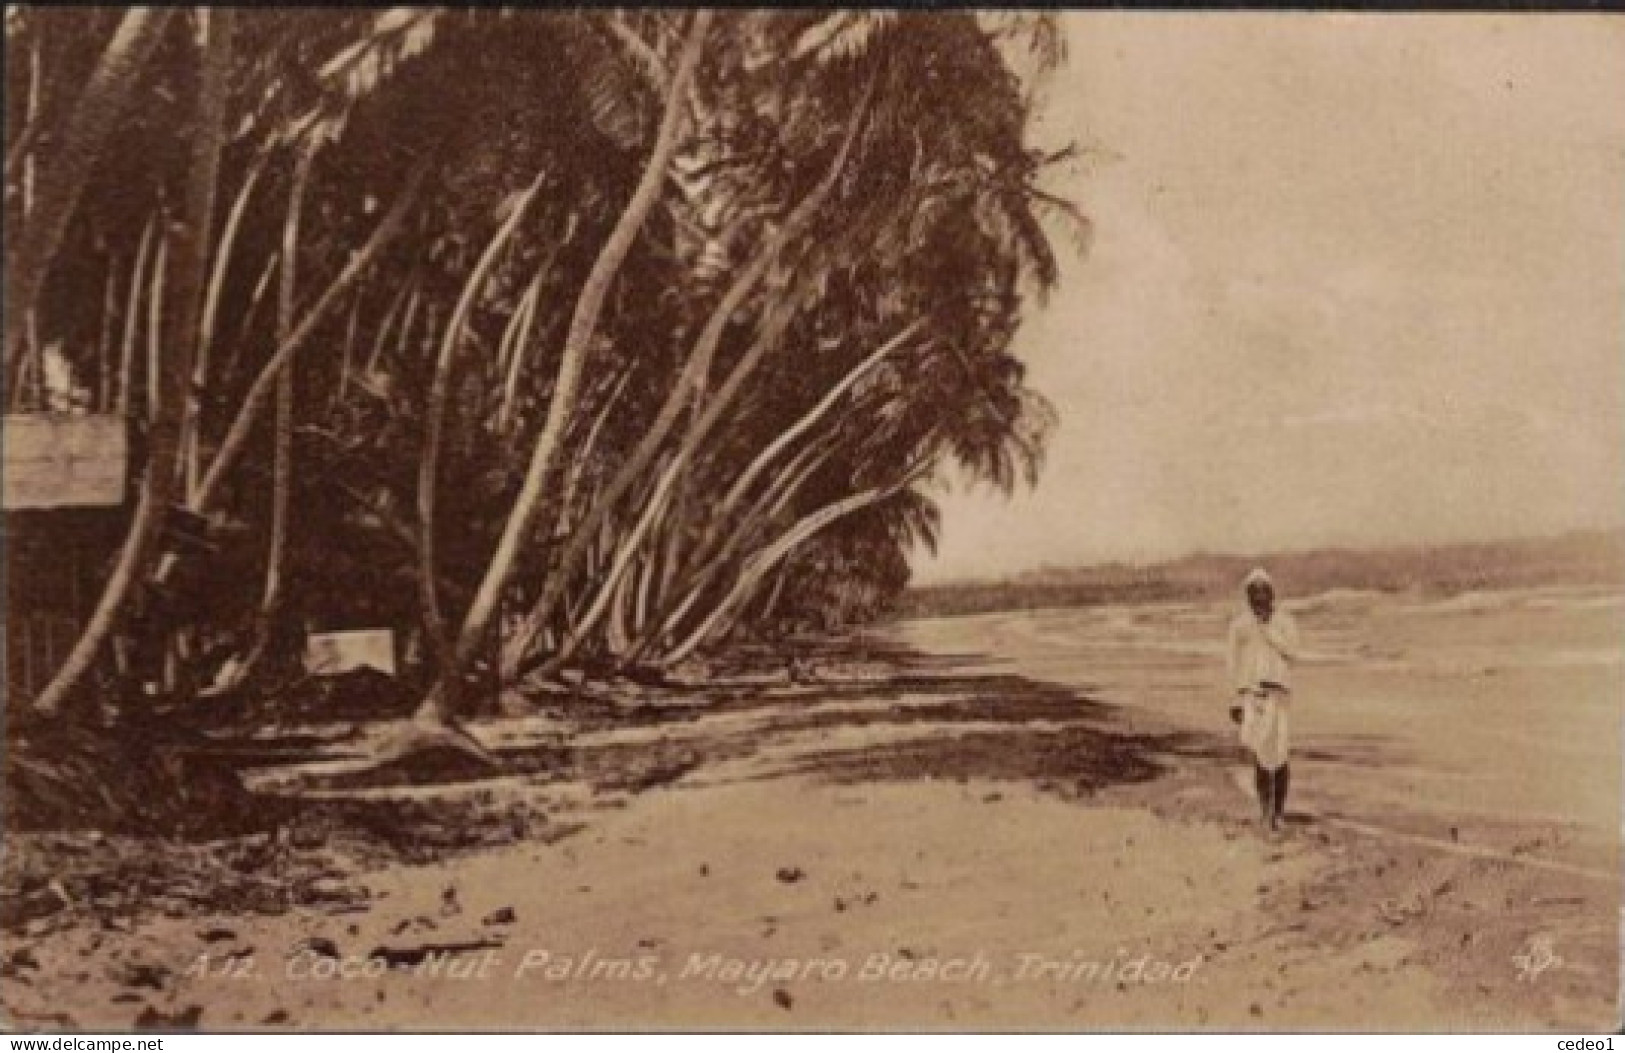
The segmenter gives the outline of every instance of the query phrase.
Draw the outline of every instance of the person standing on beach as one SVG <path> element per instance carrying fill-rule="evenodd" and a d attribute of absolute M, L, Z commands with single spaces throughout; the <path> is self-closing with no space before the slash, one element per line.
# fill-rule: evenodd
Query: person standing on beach
<path fill-rule="evenodd" d="M 1261 824 L 1272 830 L 1279 830 L 1290 782 L 1289 762 L 1290 664 L 1298 655 L 1298 629 L 1289 612 L 1276 609 L 1275 586 L 1265 570 L 1253 569 L 1243 583 L 1247 607 L 1231 621 L 1228 640 L 1228 666 L 1236 701 L 1231 715 L 1240 722 L 1240 740 L 1252 755 Z"/>

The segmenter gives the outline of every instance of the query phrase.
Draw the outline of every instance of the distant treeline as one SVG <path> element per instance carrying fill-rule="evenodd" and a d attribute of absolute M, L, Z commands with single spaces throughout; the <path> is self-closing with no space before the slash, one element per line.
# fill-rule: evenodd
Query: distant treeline
<path fill-rule="evenodd" d="M 1209 600 L 1229 595 L 1252 565 L 1266 565 L 1289 596 L 1311 595 L 1338 588 L 1447 594 L 1479 589 L 1561 585 L 1625 585 L 1625 531 L 1574 533 L 1552 538 L 1378 550 L 1331 549 L 1257 557 L 1200 554 L 1151 565 L 1108 564 L 1081 568 L 1044 568 L 995 582 L 956 583 L 910 588 L 895 608 L 895 617 L 927 617 L 1004 610 L 1131 603 Z"/>

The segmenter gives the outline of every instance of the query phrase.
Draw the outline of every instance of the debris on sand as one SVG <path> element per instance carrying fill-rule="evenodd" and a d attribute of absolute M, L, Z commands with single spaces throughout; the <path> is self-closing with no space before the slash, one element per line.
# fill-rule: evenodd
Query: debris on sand
<path fill-rule="evenodd" d="M 147 1006 L 136 1018 L 133 1025 L 136 1029 L 153 1030 L 180 1029 L 196 1029 L 203 1013 L 203 1006 L 191 1005 L 175 1013 L 168 1014 Z"/>
<path fill-rule="evenodd" d="M 332 911 L 358 909 L 371 899 L 367 888 L 353 884 L 348 875 L 358 869 L 354 854 L 300 851 L 270 832 L 197 843 L 162 841 L 123 835 L 102 838 L 92 845 L 82 831 L 14 834 L 0 860 L 0 929 L 11 931 L 49 930 L 95 918 L 104 927 L 127 929 L 135 919 L 154 914 L 176 917 L 218 916 L 225 914 L 279 914 L 305 904 Z M 222 943 L 237 937 L 232 928 L 213 926 L 197 934 L 204 943 Z"/>
<path fill-rule="evenodd" d="M 113 968 L 111 972 L 115 981 L 124 986 L 135 988 L 148 988 L 155 991 L 161 991 L 173 973 L 168 967 L 158 964 L 139 961 L 130 961 Z"/>
<path fill-rule="evenodd" d="M 780 867 L 777 871 L 776 876 L 778 881 L 785 883 L 797 883 L 805 877 L 804 871 L 799 866 L 791 866 L 789 867 Z"/>
<path fill-rule="evenodd" d="M 513 907 L 507 906 L 493 911 L 482 918 L 482 925 L 490 926 L 514 924 L 518 918 Z"/>
<path fill-rule="evenodd" d="M 636 764 L 620 772 L 612 772 L 595 781 L 595 789 L 599 792 L 617 792 L 638 793 L 675 782 L 685 775 L 701 766 L 702 758 L 696 752 L 684 752 L 669 758 L 658 758 L 642 764 Z"/>
<path fill-rule="evenodd" d="M 205 830 L 217 836 L 254 828 L 253 796 L 245 789 L 233 765 L 210 752 L 214 744 L 208 738 L 149 712 L 123 718 L 107 727 L 66 720 L 52 722 L 18 721 L 8 730 L 4 766 L 7 831 L 96 831 L 87 838 L 113 832 L 187 836 Z"/>
<path fill-rule="evenodd" d="M 238 694 L 211 701 L 203 717 L 209 724 L 257 727 L 287 727 L 337 723 L 392 720 L 407 717 L 418 700 L 398 679 L 366 666 L 342 673 L 324 676 L 306 676 L 271 693 Z"/>
<path fill-rule="evenodd" d="M 367 789 L 422 786 L 479 781 L 493 776 L 493 766 L 466 750 L 447 743 L 427 742 L 421 746 L 397 751 L 400 755 L 362 769 L 307 777 L 304 782 L 312 788 L 322 790 Z"/>

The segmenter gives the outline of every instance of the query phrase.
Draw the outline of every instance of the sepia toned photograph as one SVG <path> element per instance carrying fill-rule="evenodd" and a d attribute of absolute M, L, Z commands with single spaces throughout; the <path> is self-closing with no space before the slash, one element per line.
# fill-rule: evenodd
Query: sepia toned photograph
<path fill-rule="evenodd" d="M 948 1032 L 1615 1032 L 1620 1027 L 1625 610 L 1625 20 L 1596 14 L 1037 10 L 52 7 L 5 8 L 4 385 L 5 732 L 0 815 L 0 1029 L 25 1033 Z"/>

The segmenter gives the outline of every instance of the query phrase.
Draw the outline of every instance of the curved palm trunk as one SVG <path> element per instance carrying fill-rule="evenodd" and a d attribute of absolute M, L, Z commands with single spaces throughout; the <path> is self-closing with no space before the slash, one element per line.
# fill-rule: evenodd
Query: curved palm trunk
<path fill-rule="evenodd" d="M 147 362 L 145 373 L 146 387 L 144 414 L 150 424 L 158 413 L 161 402 L 163 316 L 166 309 L 164 294 L 168 269 L 169 239 L 166 231 L 159 232 L 148 303 Z"/>
<path fill-rule="evenodd" d="M 504 671 L 516 668 L 520 658 L 530 653 L 543 623 L 550 617 L 586 549 L 587 543 L 633 485 L 643 478 L 682 412 L 686 409 L 703 383 L 713 356 L 729 322 L 766 270 L 769 255 L 765 252 L 743 272 L 718 305 L 695 344 L 675 384 L 639 442 L 588 511 L 583 522 L 569 536 L 557 565 L 544 583 L 541 594 L 513 638 L 504 647 Z"/>
<path fill-rule="evenodd" d="M 135 374 L 135 352 L 142 296 L 157 220 L 154 214 L 143 230 L 132 271 L 120 351 L 120 368 L 117 404 L 118 411 L 127 417 L 129 413 Z"/>
<path fill-rule="evenodd" d="M 791 309 L 781 307 L 772 310 L 768 321 L 752 345 L 691 425 L 667 472 L 659 481 L 645 510 L 632 531 L 622 541 L 617 554 L 599 590 L 599 598 L 553 656 L 543 664 L 542 676 L 551 676 L 575 653 L 603 614 L 605 599 L 619 591 L 632 556 L 643 544 L 653 526 L 665 511 L 673 488 L 705 440 L 768 352 L 777 345 L 791 318 Z"/>
<path fill-rule="evenodd" d="M 585 438 L 576 452 L 566 476 L 559 500 L 559 511 L 555 525 L 554 538 L 568 534 L 574 521 L 574 510 L 586 468 L 591 461 L 600 434 L 612 410 L 630 381 L 632 374 L 630 369 L 623 373 L 595 417 Z"/>
<path fill-rule="evenodd" d="M 342 296 L 400 231 L 405 217 L 420 190 L 427 163 L 420 165 L 409 178 L 405 189 L 360 251 L 353 254 L 341 273 L 329 286 L 286 341 L 282 341 L 263 366 L 249 390 L 197 490 L 186 503 L 189 510 L 202 513 L 210 508 L 226 478 L 238 462 L 267 403 L 272 396 L 282 370 L 297 351 L 307 342 Z M 166 580 L 177 562 L 173 555 L 164 557 L 154 573 L 154 580 L 160 583 Z"/>
<path fill-rule="evenodd" d="M 675 385 L 641 440 L 588 515 L 584 530 L 572 534 L 557 566 L 544 584 L 540 597 L 504 651 L 504 675 L 516 670 L 532 651 L 537 636 L 579 562 L 586 543 L 585 539 L 625 496 L 637 480 L 644 477 L 677 420 L 703 385 L 712 359 L 734 316 L 765 275 L 782 250 L 809 224 L 833 190 L 863 121 L 865 104 L 854 117 L 828 172 L 729 286 L 695 342 Z"/>
<path fill-rule="evenodd" d="M 111 408 L 112 376 L 111 350 L 114 318 L 117 311 L 118 264 L 116 258 L 109 254 L 108 265 L 102 309 L 102 324 L 97 345 L 97 387 L 92 406 L 95 411 L 105 413 Z"/>
<path fill-rule="evenodd" d="M 359 291 L 352 300 L 342 351 L 339 384 L 328 401 L 327 409 L 330 413 L 345 401 L 354 371 L 353 359 L 358 332 L 359 319 L 363 295 Z"/>
<path fill-rule="evenodd" d="M 779 454 L 813 428 L 846 393 L 887 355 L 903 344 L 923 327 L 924 321 L 920 320 L 911 324 L 854 367 L 794 424 L 764 449 L 740 475 L 717 507 L 716 522 L 724 522 L 761 474 Z"/>
<path fill-rule="evenodd" d="M 646 604 L 648 610 L 642 621 L 641 633 L 646 633 L 650 620 L 655 614 L 654 604 L 671 595 L 680 567 L 680 557 L 683 546 L 682 530 L 669 528 L 662 551 L 658 577 L 650 586 L 652 597 Z M 680 506 L 685 508 L 692 501 L 687 492 L 683 491 L 678 494 Z"/>
<path fill-rule="evenodd" d="M 775 483 L 767 488 L 739 520 L 719 549 L 713 553 L 684 582 L 684 595 L 674 608 L 664 613 L 657 631 L 646 632 L 634 648 L 633 657 L 638 660 L 660 643 L 674 637 L 685 618 L 747 542 L 753 539 L 761 527 L 783 513 L 790 500 L 806 482 L 833 454 L 833 448 L 810 445 L 797 455 Z"/>
<path fill-rule="evenodd" d="M 258 619 L 255 658 L 262 656 L 271 640 L 273 624 L 282 603 L 285 587 L 284 566 L 292 482 L 292 447 L 294 400 L 295 359 L 291 356 L 278 376 L 274 441 L 272 514 L 264 591 Z M 287 340 L 293 329 L 298 266 L 298 249 L 305 194 L 318 146 L 313 143 L 302 148 L 296 162 L 282 237 L 276 336 L 279 343 Z"/>
<path fill-rule="evenodd" d="M 175 231 L 177 273 L 165 303 L 174 339 L 173 353 L 163 365 L 163 378 L 168 391 L 150 432 L 148 458 L 140 502 L 117 563 L 80 638 L 54 677 L 33 704 L 43 715 L 56 712 L 93 664 L 144 568 L 176 481 L 180 420 L 191 375 L 204 270 L 206 266 L 220 157 L 225 142 L 225 120 L 234 14 L 227 8 L 207 11 L 208 27 L 196 104 L 183 219 Z"/>
<path fill-rule="evenodd" d="M 378 326 L 365 364 L 359 368 L 363 377 L 371 377 L 375 372 L 382 355 L 384 347 L 394 332 L 394 327 L 398 319 L 402 318 L 402 312 L 415 280 L 415 275 L 414 280 L 402 285 L 391 302 Z"/>
<path fill-rule="evenodd" d="M 714 14 L 701 10 L 693 15 L 679 64 L 667 95 L 656 141 L 631 198 L 596 258 L 577 299 L 560 356 L 559 370 L 547 415 L 535 445 L 522 487 L 450 654 L 443 663 L 439 683 L 418 709 L 418 717 L 444 723 L 457 711 L 461 681 L 481 647 L 523 545 L 529 541 L 542 503 L 543 491 L 559 453 L 568 422 L 573 415 L 586 360 L 608 292 L 660 194 L 667 169 L 676 150 L 690 86 L 695 76 Z"/>
<path fill-rule="evenodd" d="M 130 106 L 138 80 L 161 39 L 170 9 L 132 8 L 126 11 L 75 105 L 54 156 L 38 183 L 41 189 L 26 228 L 21 233 L 14 252 L 8 254 L 4 332 L 6 376 L 14 384 L 28 318 L 53 263 L 63 237 L 104 144 Z"/>
<path fill-rule="evenodd" d="M 659 480 L 642 513 L 618 548 L 592 602 L 582 616 L 566 635 L 555 653 L 542 668 L 542 676 L 549 676 L 578 651 L 579 647 L 596 627 L 620 592 L 626 572 L 638 550 L 648 535 L 650 528 L 662 511 L 684 466 L 684 458 L 680 455 L 674 457 Z"/>
<path fill-rule="evenodd" d="M 666 536 L 653 539 L 640 566 L 630 617 L 631 634 L 640 635 L 648 627 L 655 586 L 660 577 L 662 563 L 671 549 L 673 537 L 677 534 L 681 516 L 666 518 Z M 684 503 L 681 493 L 675 503 L 679 509 Z"/>
<path fill-rule="evenodd" d="M 793 553 L 778 565 L 775 575 L 774 584 L 767 596 L 760 613 L 763 623 L 767 623 L 776 610 L 785 588 L 795 561 L 795 554 Z"/>
<path fill-rule="evenodd" d="M 27 356 L 20 368 L 29 376 L 33 390 L 33 403 L 36 408 L 50 408 L 44 392 L 45 372 L 44 349 L 39 338 L 36 315 L 31 309 L 25 321 Z M 36 34 L 29 50 L 29 73 L 26 89 L 25 122 L 38 127 L 41 95 L 43 34 Z M 32 150 L 22 156 L 21 191 L 21 226 L 26 229 L 33 214 L 38 163 Z M 12 393 L 14 403 L 20 403 L 24 394 L 25 384 L 18 383 Z"/>
<path fill-rule="evenodd" d="M 424 628 L 438 661 L 448 661 L 450 648 L 436 586 L 435 518 L 440 447 L 452 370 L 474 300 L 495 265 L 501 251 L 520 224 L 541 183 L 540 174 L 515 203 L 510 215 L 498 228 L 468 278 L 444 330 L 426 406 L 425 438 L 418 472 L 417 505 L 419 524 L 419 590 Z"/>
<path fill-rule="evenodd" d="M 220 300 L 239 229 L 250 199 L 264 168 L 264 161 L 261 157 L 253 163 L 228 215 L 215 252 L 201 316 L 193 380 L 188 399 L 181 443 L 185 460 L 186 492 L 188 499 L 196 491 L 200 477 L 202 393 L 207 390 L 210 356 L 213 348 Z M 285 331 L 279 330 L 278 338 L 285 336 Z"/>
<path fill-rule="evenodd" d="M 267 258 L 255 283 L 232 345 L 231 353 L 218 372 L 219 382 L 227 385 L 236 378 L 241 361 L 243 352 L 274 274 L 280 262 L 279 253 L 273 251 Z"/>
<path fill-rule="evenodd" d="M 421 166 L 410 180 L 408 186 L 359 252 L 354 253 L 339 276 L 332 282 L 287 339 L 281 342 L 257 375 L 188 507 L 194 511 L 204 511 L 209 508 L 225 478 L 236 465 L 261 414 L 273 394 L 281 372 L 326 319 L 332 308 L 400 231 L 406 214 L 420 189 L 425 168 Z"/>
<path fill-rule="evenodd" d="M 836 520 L 893 496 L 912 483 L 929 469 L 929 462 L 913 469 L 891 486 L 871 488 L 846 497 L 804 517 L 776 540 L 761 550 L 747 562 L 733 585 L 715 608 L 688 637 L 659 659 L 658 665 L 668 668 L 684 660 L 731 622 L 734 610 L 755 591 L 768 573 L 798 546 Z"/>
<path fill-rule="evenodd" d="M 395 351 L 396 357 L 404 361 L 409 353 L 411 332 L 422 300 L 422 270 L 415 270 L 411 284 L 411 290 L 403 317 Z"/>
<path fill-rule="evenodd" d="M 538 268 L 504 333 L 504 339 L 498 355 L 499 368 L 505 366 L 506 372 L 503 393 L 496 424 L 497 430 L 505 435 L 512 431 L 517 411 L 519 381 L 528 358 L 531 331 L 544 280 L 550 268 L 550 263 Z"/>
<path fill-rule="evenodd" d="M 604 643 L 606 652 L 610 657 L 618 660 L 625 654 L 631 642 L 631 632 L 629 626 L 635 581 L 639 564 L 644 560 L 635 556 L 632 569 L 621 580 L 610 603 L 610 611 L 607 620 Z"/>
<path fill-rule="evenodd" d="M 43 123 L 36 119 L 27 124 L 13 145 L 8 149 L 4 162 L 4 172 L 6 180 L 10 180 L 17 174 L 19 165 L 23 165 L 31 158 L 33 146 L 43 132 Z"/>
<path fill-rule="evenodd" d="M 817 425 L 842 396 L 885 357 L 915 334 L 925 323 L 918 321 L 911 324 L 854 367 L 793 425 L 760 453 L 739 477 L 714 512 L 706 532 L 697 546 L 695 558 L 701 567 L 689 580 L 686 595 L 675 610 L 665 618 L 658 637 L 645 636 L 634 650 L 634 656 L 647 648 L 653 640 L 669 636 L 732 556 L 746 536 L 747 529 L 755 524 L 767 502 L 765 498 L 726 535 L 722 532 L 758 477 L 783 451 Z M 775 504 L 777 509 L 821 461 L 821 457 L 804 471 L 793 467 L 784 477 L 794 481 L 792 487 L 780 488 L 781 496 Z"/>

